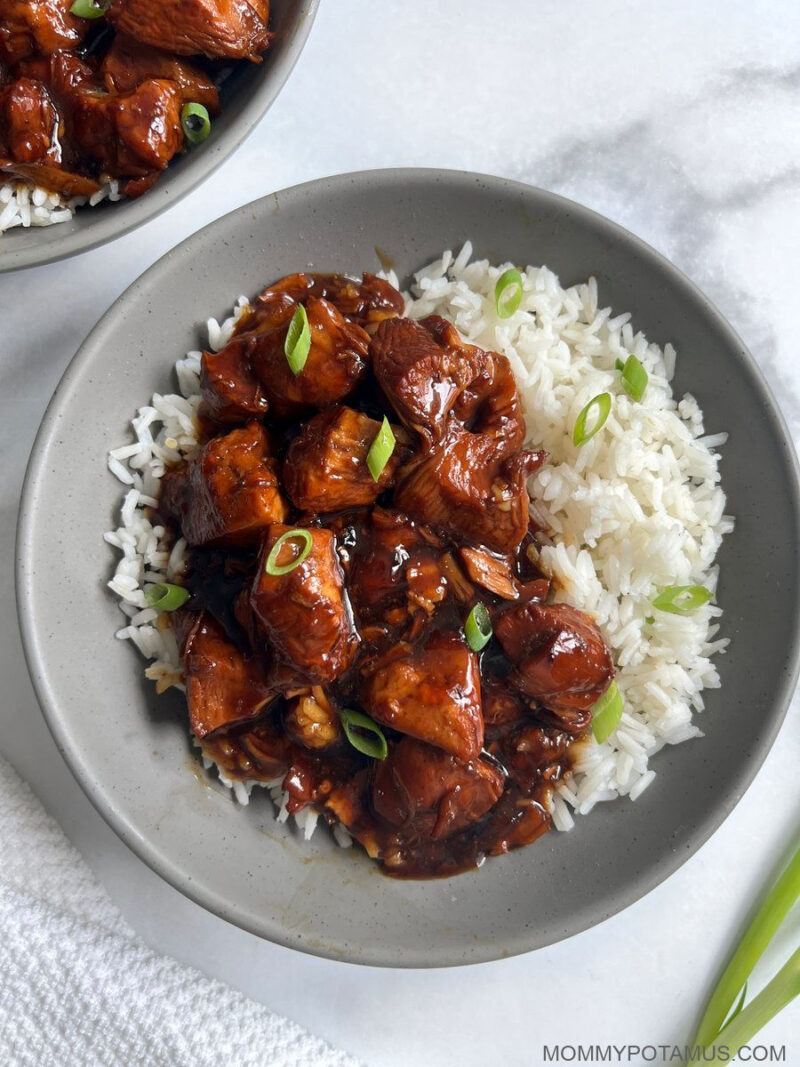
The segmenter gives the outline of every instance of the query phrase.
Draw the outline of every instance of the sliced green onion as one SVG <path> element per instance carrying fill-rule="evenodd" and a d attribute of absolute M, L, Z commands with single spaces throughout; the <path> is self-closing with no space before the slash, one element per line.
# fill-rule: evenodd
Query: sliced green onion
<path fill-rule="evenodd" d="M 518 309 L 521 303 L 523 291 L 523 281 L 522 276 L 518 270 L 512 268 L 505 271 L 499 278 L 495 286 L 494 297 L 496 313 L 502 319 L 507 319 Z"/>
<path fill-rule="evenodd" d="M 610 413 L 612 400 L 611 395 L 606 392 L 593 397 L 582 410 L 576 420 L 573 432 L 573 443 L 577 446 L 581 446 L 588 442 L 604 425 Z M 597 409 L 595 421 L 591 429 L 587 430 L 586 425 L 588 418 L 595 408 Z"/>
<path fill-rule="evenodd" d="M 625 391 L 632 399 L 638 402 L 642 399 L 649 380 L 648 374 L 644 367 L 637 357 L 631 354 L 620 368 L 621 360 L 617 360 L 617 367 L 622 371 L 622 384 Z"/>
<path fill-rule="evenodd" d="M 619 358 L 617 358 L 615 362 L 615 369 L 620 371 L 624 370 L 625 363 Z"/>
<path fill-rule="evenodd" d="M 347 739 L 352 746 L 360 752 L 372 758 L 384 760 L 388 753 L 388 748 L 386 739 L 381 729 L 374 720 L 362 712 L 353 709 L 341 708 L 340 717 Z"/>
<path fill-rule="evenodd" d="M 715 1052 L 713 1061 L 703 1056 L 702 1063 L 729 1063 L 752 1039 L 755 1035 L 800 994 L 800 949 L 799 947 L 775 976 L 755 998 L 723 1029 L 712 1043 Z"/>
<path fill-rule="evenodd" d="M 663 590 L 652 602 L 653 607 L 661 611 L 684 615 L 690 613 L 711 600 L 713 594 L 706 587 L 696 585 L 688 586 L 670 586 Z"/>
<path fill-rule="evenodd" d="M 620 721 L 623 711 L 623 700 L 616 683 L 612 681 L 607 690 L 592 707 L 592 730 L 597 742 L 602 743 L 609 737 Z"/>
<path fill-rule="evenodd" d="M 201 104 L 193 102 L 189 102 L 183 105 L 181 112 L 181 125 L 185 136 L 190 143 L 194 145 L 200 144 L 209 136 L 211 129 L 211 121 L 206 107 Z"/>
<path fill-rule="evenodd" d="M 76 16 L 85 19 L 96 19 L 104 16 L 106 12 L 105 6 L 97 4 L 92 0 L 76 0 L 70 8 L 70 12 Z"/>
<path fill-rule="evenodd" d="M 493 632 L 490 615 L 485 605 L 479 601 L 471 610 L 466 620 L 464 630 L 468 645 L 475 652 L 482 650 L 492 637 Z"/>
<path fill-rule="evenodd" d="M 800 949 L 796 950 L 784 966 L 748 1006 L 742 1007 L 746 993 L 747 980 L 783 921 L 800 897 L 800 847 L 796 849 L 787 866 L 767 894 L 728 963 L 707 1005 L 692 1044 L 693 1048 L 727 1046 L 729 1059 L 787 1004 L 800 993 Z M 742 990 L 739 1003 L 731 1015 L 731 1008 Z M 708 1060 L 702 1056 L 702 1062 L 717 1062 Z"/>
<path fill-rule="evenodd" d="M 288 329 L 284 344 L 284 349 L 287 361 L 293 373 L 297 376 L 303 370 L 309 353 L 311 342 L 311 335 L 306 311 L 304 306 L 300 303 L 296 308 Z"/>
<path fill-rule="evenodd" d="M 145 593 L 145 600 L 150 607 L 160 611 L 173 611 L 181 607 L 190 597 L 189 591 L 181 586 L 169 583 L 158 583 L 147 589 Z"/>
<path fill-rule="evenodd" d="M 378 481 L 395 448 L 396 440 L 387 417 L 384 416 L 381 426 L 367 453 L 366 462 L 374 481 Z"/>
<path fill-rule="evenodd" d="M 266 573 L 273 576 L 280 576 L 292 571 L 304 561 L 311 550 L 313 541 L 311 533 L 307 529 L 296 528 L 286 532 L 278 538 L 267 556 L 264 568 Z M 302 542 L 302 548 L 298 544 L 299 551 L 289 563 L 282 565 L 277 563 L 280 552 L 285 543 L 290 542 Z"/>

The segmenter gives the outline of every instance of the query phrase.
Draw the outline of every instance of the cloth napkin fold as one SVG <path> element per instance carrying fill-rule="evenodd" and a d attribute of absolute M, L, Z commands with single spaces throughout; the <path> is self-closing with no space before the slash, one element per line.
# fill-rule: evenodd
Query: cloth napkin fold
<path fill-rule="evenodd" d="M 222 984 L 151 950 L 137 937 L 59 827 L 8 763 L 0 757 L 0 1027 L 0 1063 L 7 1067 L 235 1067 L 358 1067 L 356 1060 Z"/>

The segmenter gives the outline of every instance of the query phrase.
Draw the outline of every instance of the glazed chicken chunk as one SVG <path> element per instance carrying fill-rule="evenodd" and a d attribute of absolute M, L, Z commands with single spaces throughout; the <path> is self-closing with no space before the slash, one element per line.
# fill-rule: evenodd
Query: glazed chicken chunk
<path fill-rule="evenodd" d="M 0 18 L 0 60 L 10 66 L 36 51 L 49 55 L 61 49 L 75 48 L 89 29 L 90 22 L 71 14 L 70 9 L 74 0 L 3 0 Z"/>
<path fill-rule="evenodd" d="M 588 712 L 608 687 L 615 674 L 610 653 L 595 622 L 583 612 L 564 604 L 547 605 L 529 601 L 503 610 L 495 616 L 494 629 L 506 655 L 515 667 L 512 680 L 521 691 L 558 715 L 585 726 L 588 718 L 570 719 L 571 712 Z"/>
<path fill-rule="evenodd" d="M 258 62 L 260 53 L 268 46 L 271 36 L 268 31 L 268 0 L 149 0 L 114 0 L 107 13 L 108 19 L 116 29 L 143 43 L 181 55 L 204 55 L 209 58 L 250 59 Z"/>
<path fill-rule="evenodd" d="M 462 547 L 458 552 L 471 581 L 503 599 L 514 600 L 519 597 L 519 587 L 512 571 L 512 563 L 508 556 L 498 556 L 481 549 Z"/>
<path fill-rule="evenodd" d="M 0 138 L 14 161 L 24 163 L 43 161 L 59 162 L 60 148 L 58 141 L 58 120 L 55 106 L 44 84 L 32 78 L 22 77 L 0 91 Z"/>
<path fill-rule="evenodd" d="M 411 429 L 427 435 L 438 436 L 459 396 L 480 373 L 487 356 L 480 350 L 469 345 L 456 351 L 446 345 L 440 344 L 422 324 L 408 318 L 392 318 L 380 323 L 370 346 L 375 376 L 401 420 Z"/>
<path fill-rule="evenodd" d="M 361 281 L 343 275 L 299 273 L 287 276 L 261 292 L 255 300 L 245 324 L 248 330 L 269 328 L 281 322 L 282 309 L 287 302 L 304 303 L 310 297 L 323 298 L 335 306 L 348 320 L 362 327 L 371 335 L 382 320 L 403 314 L 404 304 L 402 295 L 385 280 L 365 272 Z"/>
<path fill-rule="evenodd" d="M 504 356 L 463 343 L 452 325 L 435 315 L 419 323 L 404 318 L 381 322 L 370 345 L 375 375 L 400 418 L 422 437 L 415 456 L 398 472 L 395 503 L 412 517 L 439 528 L 460 539 L 472 541 L 502 553 L 516 550 L 529 528 L 527 478 L 545 458 L 545 454 L 519 451 L 525 435 L 525 424 L 510 366 Z"/>
<path fill-rule="evenodd" d="M 258 543 L 270 524 L 283 521 L 288 515 L 288 507 L 280 489 L 275 461 L 272 457 L 266 432 L 260 424 L 254 422 L 220 437 L 212 438 L 189 463 L 184 474 L 178 474 L 162 495 L 162 505 L 170 512 L 179 514 L 182 531 L 190 545 L 240 546 Z"/>
<path fill-rule="evenodd" d="M 401 643 L 365 668 L 361 691 L 364 707 L 376 721 L 438 747 L 462 760 L 475 759 L 483 746 L 483 721 L 481 709 L 480 680 L 477 658 L 458 633 L 433 632 L 420 648 Z"/>
<path fill-rule="evenodd" d="M 83 92 L 75 96 L 72 110 L 73 136 L 81 151 L 96 160 L 102 170 L 111 175 L 145 176 L 152 171 L 163 170 L 183 144 L 183 134 L 180 121 L 181 91 L 173 81 L 149 78 L 130 93 Z"/>
<path fill-rule="evenodd" d="M 387 281 L 365 271 L 360 282 L 342 275 L 329 275 L 322 283 L 321 295 L 335 304 L 339 311 L 350 320 L 362 326 L 368 333 L 373 334 L 380 322 L 402 315 L 404 308 L 404 301 L 401 294 Z"/>
<path fill-rule="evenodd" d="M 287 711 L 283 721 L 287 732 L 294 740 L 311 750 L 325 749 L 340 741 L 342 733 L 339 717 L 324 689 L 319 686 L 304 688 L 289 698 Z"/>
<path fill-rule="evenodd" d="M 285 342 L 290 322 L 297 304 L 287 298 L 281 303 L 280 324 L 264 332 L 255 332 L 239 335 L 247 338 L 249 357 L 274 415 L 285 417 L 306 413 L 313 408 L 322 408 L 340 401 L 352 391 L 365 372 L 369 337 L 361 327 L 346 320 L 333 304 L 324 299 L 311 297 L 305 304 L 311 340 L 307 357 L 301 373 L 295 375 L 286 359 Z"/>
<path fill-rule="evenodd" d="M 326 683 L 336 678 L 351 665 L 358 649 L 358 639 L 344 587 L 343 572 L 336 553 L 334 536 L 328 529 L 312 527 L 306 531 L 311 540 L 310 550 L 298 565 L 284 573 L 268 574 L 267 563 L 278 540 L 293 528 L 274 523 L 269 529 L 264 541 L 251 597 L 253 612 L 270 647 L 302 677 L 314 683 Z M 289 538 L 285 540 L 275 556 L 273 569 L 279 570 L 289 565 L 297 558 L 305 543 L 301 538 Z"/>
<path fill-rule="evenodd" d="M 520 452 L 506 459 L 497 460 L 495 443 L 486 435 L 471 433 L 455 420 L 451 420 L 443 437 L 430 448 L 421 448 L 416 457 L 398 472 L 394 502 L 412 517 L 441 529 L 457 538 L 481 544 L 498 553 L 513 552 L 518 548 L 529 528 L 529 498 L 526 486 L 527 479 L 545 460 L 544 452 Z"/>
<path fill-rule="evenodd" d="M 249 344 L 247 338 L 234 338 L 224 349 L 216 353 L 206 352 L 202 353 L 200 382 L 203 399 L 200 415 L 217 422 L 236 424 L 254 417 L 266 415 L 269 407 L 264 391 L 252 368 L 248 353 Z"/>
<path fill-rule="evenodd" d="M 196 65 L 175 55 L 118 33 L 115 37 L 101 64 L 99 73 L 109 92 L 124 93 L 132 91 L 148 79 L 163 79 L 175 83 L 181 91 L 181 102 L 190 101 L 204 105 L 212 116 L 219 112 L 219 94 L 212 80 Z"/>
<path fill-rule="evenodd" d="M 391 486 L 400 458 L 400 450 L 396 448 L 376 482 L 367 465 L 367 454 L 381 427 L 380 423 L 359 412 L 345 406 L 335 406 L 320 413 L 305 423 L 299 436 L 292 442 L 285 459 L 282 472 L 283 481 L 292 503 L 303 511 L 330 512 L 372 504 L 382 492 Z"/>
<path fill-rule="evenodd" d="M 530 715 L 530 709 L 523 695 L 513 687 L 509 686 L 507 678 L 500 678 L 490 674 L 482 678 L 482 708 L 487 737 L 494 733 L 493 727 L 504 727 L 510 723 L 522 721 Z M 492 751 L 491 745 L 487 743 L 487 750 Z"/>
<path fill-rule="evenodd" d="M 407 319 L 394 319 L 380 324 L 370 345 L 376 377 L 401 419 L 429 439 L 437 440 L 447 434 L 450 415 L 463 426 L 493 443 L 492 456 L 498 460 L 507 458 L 521 448 L 525 435 L 525 423 L 513 373 L 505 356 L 465 343 L 452 324 L 438 316 L 430 316 L 419 322 Z"/>
<path fill-rule="evenodd" d="M 514 771 L 522 771 L 527 774 L 534 772 L 549 774 L 553 768 L 557 768 L 565 753 L 570 739 L 568 732 L 557 730 L 532 723 L 524 725 L 508 736 L 498 748 L 505 766 Z"/>
<path fill-rule="evenodd" d="M 289 748 L 288 740 L 273 717 L 260 718 L 252 724 L 248 722 L 241 726 L 219 731 L 202 739 L 201 746 L 204 756 L 214 761 L 230 779 L 278 778 L 286 774 L 288 768 Z"/>
<path fill-rule="evenodd" d="M 372 804 L 378 816 L 393 826 L 403 826 L 424 820 L 430 824 L 428 831 L 433 840 L 445 838 L 482 817 L 499 799 L 504 787 L 504 777 L 497 768 L 478 758 L 463 762 L 440 749 L 406 736 L 394 745 L 387 759 L 376 766 L 372 786 Z"/>
<path fill-rule="evenodd" d="M 439 316 L 428 316 L 421 323 L 435 341 L 455 357 L 465 361 L 474 369 L 474 375 L 457 397 L 452 408 L 452 416 L 475 433 L 488 437 L 495 443 L 495 458 L 505 458 L 520 450 L 525 438 L 526 427 L 515 379 L 508 359 L 500 353 L 484 351 L 463 341 L 453 325 Z"/>
<path fill-rule="evenodd" d="M 348 588 L 362 633 L 369 636 L 371 645 L 380 645 L 401 633 L 420 614 L 431 616 L 447 595 L 448 583 L 441 561 L 441 544 L 432 532 L 417 525 L 401 513 L 375 506 L 368 520 L 361 525 L 356 548 L 350 560 L 348 570 Z"/>
<path fill-rule="evenodd" d="M 0 172 L 28 181 L 59 193 L 65 197 L 84 196 L 88 197 L 100 190 L 101 186 L 97 181 L 44 162 L 20 163 L 5 159 L 2 155 L 2 142 L 0 139 Z"/>
<path fill-rule="evenodd" d="M 71 156 L 68 137 L 64 137 L 64 120 L 55 103 L 73 100 L 92 79 L 92 72 L 78 57 L 68 52 L 59 51 L 47 56 L 38 56 L 24 60 L 17 65 L 16 71 L 20 76 L 0 91 L 0 171 L 62 193 L 65 197 L 90 196 L 101 187 L 96 180 L 68 169 L 74 162 Z"/>
<path fill-rule="evenodd" d="M 77 54 L 64 51 L 59 51 L 47 56 L 39 55 L 20 62 L 15 69 L 19 75 L 41 81 L 55 97 L 66 98 L 86 87 L 94 86 L 94 71 Z"/>
<path fill-rule="evenodd" d="M 262 710 L 277 693 L 266 684 L 263 665 L 257 658 L 245 656 L 226 636 L 219 624 L 209 614 L 198 615 L 186 638 L 183 651 L 185 680 L 191 730 L 200 739 L 224 727 L 231 727 L 258 716 Z"/>

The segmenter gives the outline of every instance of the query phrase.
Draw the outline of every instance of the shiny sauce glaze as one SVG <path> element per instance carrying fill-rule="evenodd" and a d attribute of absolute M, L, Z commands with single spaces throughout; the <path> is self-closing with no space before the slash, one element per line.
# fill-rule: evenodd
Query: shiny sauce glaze
<path fill-rule="evenodd" d="M 186 583 L 192 597 L 172 618 L 183 655 L 190 725 L 205 751 L 231 778 L 281 781 L 292 813 L 310 805 L 332 824 L 341 823 L 389 875 L 418 878 L 455 874 L 536 839 L 549 828 L 549 794 L 570 765 L 590 722 L 592 706 L 614 677 L 611 657 L 592 618 L 549 600 L 551 585 L 537 567 L 537 540 L 528 516 L 527 478 L 547 457 L 523 448 L 527 429 L 506 358 L 465 343 L 451 324 L 435 316 L 418 323 L 404 317 L 402 296 L 379 278 L 300 274 L 281 279 L 258 296 L 225 349 L 203 355 L 202 449 L 187 462 L 166 472 L 158 516 L 189 543 Z M 349 741 L 341 718 L 350 709 L 367 715 L 387 740 L 385 759 L 365 754 Z M 311 339 L 304 368 L 294 375 L 284 353 L 287 330 L 302 303 Z M 395 447 L 376 479 L 365 461 L 385 415 L 394 431 Z M 488 609 L 494 635 L 479 651 L 468 640 L 466 621 L 477 604 Z"/>
<path fill-rule="evenodd" d="M 228 0 L 212 6 L 200 0 L 117 0 L 92 7 L 92 0 L 80 0 L 85 17 L 73 13 L 74 0 L 3 0 L 0 22 L 0 174 L 27 180 L 65 197 L 90 196 L 100 190 L 104 179 L 118 179 L 121 193 L 133 198 L 148 190 L 178 152 L 207 134 L 207 127 L 182 112 L 187 103 L 204 107 L 212 122 L 221 109 L 217 85 L 230 73 L 232 63 L 249 60 L 258 63 L 270 42 L 268 0 Z"/>

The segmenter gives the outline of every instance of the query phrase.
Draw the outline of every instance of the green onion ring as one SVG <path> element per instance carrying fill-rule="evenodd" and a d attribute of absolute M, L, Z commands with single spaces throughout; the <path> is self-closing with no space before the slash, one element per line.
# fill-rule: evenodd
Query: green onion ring
<path fill-rule="evenodd" d="M 266 573 L 272 576 L 280 576 L 292 571 L 302 563 L 310 553 L 313 542 L 312 535 L 307 529 L 299 528 L 294 528 L 281 535 L 272 547 L 265 562 L 264 569 Z M 278 565 L 277 560 L 281 549 L 286 542 L 295 539 L 303 541 L 303 546 L 296 557 L 286 565 Z"/>
<path fill-rule="evenodd" d="M 106 7 L 91 0 L 75 0 L 70 9 L 70 13 L 80 18 L 91 20 L 103 17 L 106 13 Z"/>
<path fill-rule="evenodd" d="M 394 451 L 396 440 L 387 417 L 385 415 L 381 426 L 367 453 L 366 462 L 374 481 L 378 481 Z"/>
<path fill-rule="evenodd" d="M 605 692 L 592 707 L 592 730 L 597 743 L 603 743 L 609 737 L 620 721 L 623 711 L 623 700 L 616 684 L 613 680 Z"/>
<path fill-rule="evenodd" d="M 622 384 L 626 393 L 635 401 L 641 401 L 647 386 L 649 379 L 648 373 L 635 355 L 631 354 L 622 366 Z M 621 363 L 621 359 L 616 362 Z"/>
<path fill-rule="evenodd" d="M 579 447 L 588 442 L 604 425 L 610 413 L 612 401 L 611 395 L 606 392 L 597 395 L 588 402 L 577 417 L 573 432 L 573 443 Z M 587 419 L 595 407 L 597 408 L 597 418 L 593 427 L 587 431 L 586 427 Z"/>
<path fill-rule="evenodd" d="M 483 649 L 492 637 L 493 631 L 489 611 L 483 603 L 479 602 L 472 608 L 465 622 L 464 631 L 468 645 L 473 651 L 477 652 Z"/>
<path fill-rule="evenodd" d="M 145 591 L 145 599 L 149 607 L 162 611 L 173 611 L 181 607 L 190 597 L 189 591 L 181 586 L 169 583 L 159 583 L 151 586 Z"/>
<path fill-rule="evenodd" d="M 495 286 L 494 295 L 495 309 L 499 318 L 507 319 L 518 309 L 521 303 L 523 292 L 523 278 L 519 271 L 514 268 L 510 268 L 501 274 Z"/>
<path fill-rule="evenodd" d="M 712 593 L 707 588 L 697 585 L 689 585 L 687 586 L 671 586 L 664 589 L 652 602 L 653 607 L 659 610 L 673 614 L 686 615 L 707 603 L 712 599 Z"/>
<path fill-rule="evenodd" d="M 194 102 L 188 102 L 183 105 L 180 117 L 182 129 L 187 140 L 194 145 L 198 145 L 207 139 L 211 130 L 211 123 L 208 111 L 204 105 Z"/>
<path fill-rule="evenodd" d="M 311 334 L 305 307 L 299 303 L 294 313 L 289 326 L 284 343 L 284 351 L 290 368 L 295 376 L 299 375 L 304 368 L 309 352 L 311 344 Z"/>
<path fill-rule="evenodd" d="M 383 760 L 388 756 L 388 747 L 386 739 L 381 729 L 375 721 L 362 712 L 352 709 L 342 708 L 339 713 L 346 737 L 350 744 L 358 751 L 372 758 Z"/>

